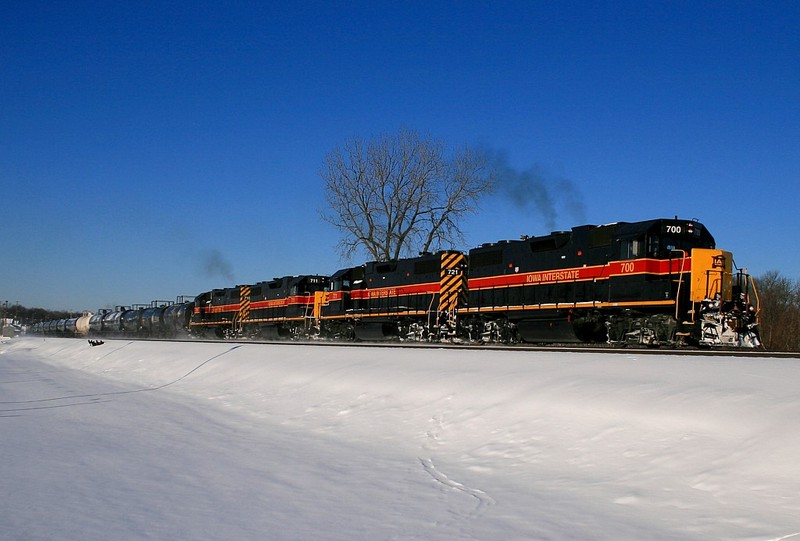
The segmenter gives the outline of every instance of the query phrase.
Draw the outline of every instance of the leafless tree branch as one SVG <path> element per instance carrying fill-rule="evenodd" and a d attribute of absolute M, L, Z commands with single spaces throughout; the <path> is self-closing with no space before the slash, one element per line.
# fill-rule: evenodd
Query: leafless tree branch
<path fill-rule="evenodd" d="M 362 249 L 376 260 L 396 259 L 417 250 L 429 251 L 456 244 L 463 236 L 458 222 L 464 215 L 475 211 L 480 197 L 494 187 L 487 157 L 466 148 L 448 157 L 443 143 L 409 130 L 402 130 L 392 135 L 383 135 L 368 142 L 353 138 L 340 148 L 334 149 L 325 158 L 321 175 L 325 184 L 327 208 L 323 213 L 324 219 L 336 227 L 342 235 L 339 248 L 346 258 Z"/>

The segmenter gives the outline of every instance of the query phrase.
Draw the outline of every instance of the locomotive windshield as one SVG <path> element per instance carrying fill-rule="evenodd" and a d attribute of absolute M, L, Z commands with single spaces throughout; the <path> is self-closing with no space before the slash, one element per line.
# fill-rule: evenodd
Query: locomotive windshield
<path fill-rule="evenodd" d="M 692 221 L 674 220 L 655 220 L 648 222 L 617 224 L 615 234 L 616 242 L 618 246 L 618 257 L 622 260 L 636 259 L 644 257 L 662 259 L 680 257 L 681 253 L 689 254 L 693 248 L 708 248 L 712 249 L 716 246 L 714 239 L 700 223 Z M 591 246 L 598 244 L 605 236 L 600 227 L 592 232 L 590 239 Z M 611 226 L 606 226 L 602 229 L 613 230 Z"/>
<path fill-rule="evenodd" d="M 688 253 L 694 248 L 715 248 L 714 240 L 701 224 L 694 222 L 665 221 L 651 231 L 648 240 L 648 257 L 667 258 L 675 255 L 674 252 L 684 252 Z"/>

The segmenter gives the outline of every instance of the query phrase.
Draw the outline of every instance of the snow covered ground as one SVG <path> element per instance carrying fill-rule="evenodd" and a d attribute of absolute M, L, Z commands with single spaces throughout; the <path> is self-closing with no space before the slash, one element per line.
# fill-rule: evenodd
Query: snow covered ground
<path fill-rule="evenodd" d="M 0 344 L 0 533 L 7 540 L 213 539 L 218 540 L 535 540 L 800 540 L 800 362 L 791 360 L 625 354 L 464 351 L 445 350 L 109 341 L 93 348 L 84 340 L 17 338 Z"/>

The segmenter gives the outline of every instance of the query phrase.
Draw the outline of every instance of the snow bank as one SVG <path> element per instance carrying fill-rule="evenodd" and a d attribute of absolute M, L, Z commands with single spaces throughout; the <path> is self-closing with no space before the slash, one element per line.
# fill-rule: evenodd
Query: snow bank
<path fill-rule="evenodd" d="M 279 530 L 258 538 L 293 539 L 709 539 L 770 540 L 800 538 L 800 474 L 795 453 L 800 446 L 800 364 L 793 360 L 627 354 L 511 352 L 460 350 L 254 345 L 110 341 L 91 349 L 85 341 L 29 338 L 2 344 L 2 357 L 34 361 L 98 378 L 155 401 L 159 397 L 188 401 L 261 444 L 273 438 L 279 440 L 257 467 L 246 459 L 248 472 L 227 472 L 252 488 L 247 499 L 267 498 Z M 257 494 L 264 479 L 283 484 L 281 495 Z M 200 436 L 191 445 L 206 445 Z"/>

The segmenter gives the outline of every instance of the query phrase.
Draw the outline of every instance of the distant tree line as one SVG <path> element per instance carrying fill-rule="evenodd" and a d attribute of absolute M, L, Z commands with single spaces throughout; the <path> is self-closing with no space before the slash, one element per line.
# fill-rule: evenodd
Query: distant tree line
<path fill-rule="evenodd" d="M 49 310 L 41 308 L 29 308 L 16 303 L 15 305 L 3 305 L 0 309 L 0 318 L 9 318 L 19 322 L 23 325 L 33 324 L 41 321 L 45 321 L 61 319 L 66 319 L 79 316 L 80 312 L 57 310 Z"/>
<path fill-rule="evenodd" d="M 761 276 L 756 278 L 756 285 L 760 303 L 760 327 L 761 337 L 766 349 L 772 351 L 800 351 L 800 280 L 793 280 L 773 270 L 768 272 Z"/>

